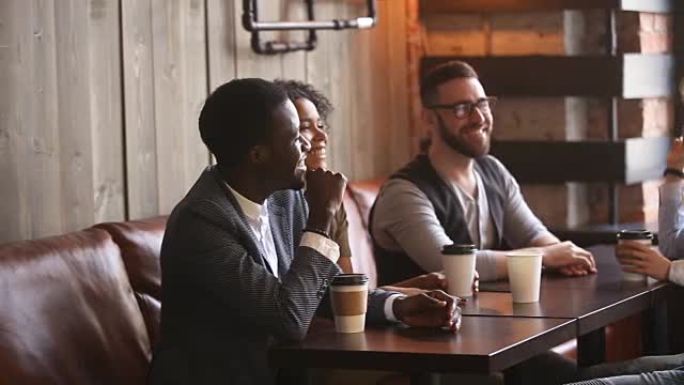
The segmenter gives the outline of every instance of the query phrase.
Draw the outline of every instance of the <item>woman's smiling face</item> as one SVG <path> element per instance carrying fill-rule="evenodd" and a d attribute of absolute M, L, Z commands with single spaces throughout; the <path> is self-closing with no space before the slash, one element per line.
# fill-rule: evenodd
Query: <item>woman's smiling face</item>
<path fill-rule="evenodd" d="M 309 99 L 303 98 L 297 98 L 294 103 L 299 117 L 300 125 L 300 132 L 311 144 L 311 148 L 307 155 L 306 164 L 309 169 L 315 169 L 320 168 L 327 169 L 327 143 L 328 139 L 327 132 L 327 127 L 314 104 Z"/>

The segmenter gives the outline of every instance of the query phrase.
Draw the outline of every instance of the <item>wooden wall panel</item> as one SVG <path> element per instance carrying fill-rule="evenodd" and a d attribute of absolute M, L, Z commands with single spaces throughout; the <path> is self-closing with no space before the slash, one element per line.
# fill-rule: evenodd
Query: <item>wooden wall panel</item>
<path fill-rule="evenodd" d="M 386 57 L 386 50 L 377 44 L 386 36 L 387 31 L 383 28 L 373 30 L 366 30 L 355 33 L 351 36 L 351 46 L 349 62 L 369 70 L 359 71 L 350 76 L 351 92 L 348 92 L 350 111 L 352 118 L 352 141 L 351 150 L 353 155 L 352 160 L 352 170 L 349 179 L 366 179 L 378 174 L 377 169 L 384 167 L 375 163 L 382 162 L 387 152 L 387 146 L 383 154 L 376 154 L 373 150 L 378 143 L 378 132 L 383 132 L 387 130 L 386 121 L 382 116 L 373 113 L 387 107 L 381 97 L 387 94 L 386 81 L 386 72 L 378 72 L 380 66 Z M 384 3 L 378 3 L 378 13 L 382 14 L 385 8 Z M 353 47 L 364 47 L 364 49 L 353 49 Z M 349 64 L 342 68 L 348 68 Z"/>
<path fill-rule="evenodd" d="M 388 30 L 386 47 L 388 51 L 387 60 L 383 65 L 388 68 L 388 86 L 387 90 L 389 98 L 384 115 L 388 117 L 389 121 L 388 130 L 385 134 L 384 139 L 389 141 L 390 154 L 386 168 L 377 170 L 378 174 L 385 174 L 401 167 L 406 163 L 411 152 L 411 137 L 412 129 L 410 123 L 411 119 L 410 100 L 410 86 L 408 44 L 408 31 L 409 23 L 408 19 L 409 5 L 407 1 L 401 2 L 392 2 L 385 0 L 386 7 L 385 12 Z"/>
<path fill-rule="evenodd" d="M 235 29 L 235 37 L 236 77 L 240 78 L 255 77 L 265 78 L 270 80 L 282 77 L 282 55 L 259 55 L 253 52 L 250 44 L 251 34 L 243 28 L 241 23 L 242 11 L 242 1 L 234 1 L 234 18 L 233 25 Z M 288 0 L 258 0 L 257 4 L 259 12 L 259 19 L 265 21 L 279 20 L 282 2 Z M 261 32 L 260 37 L 264 40 L 272 40 L 277 38 L 277 33 L 273 32 Z"/>
<path fill-rule="evenodd" d="M 90 0 L 88 4 L 88 38 L 89 53 L 88 80 L 90 100 L 90 124 L 92 129 L 94 218 L 94 222 L 117 221 L 125 219 L 124 173 L 122 81 L 121 75 L 122 71 L 120 28 L 120 18 L 119 1 L 115 0 L 106 1 Z"/>
<path fill-rule="evenodd" d="M 59 147 L 61 194 L 61 200 L 59 204 L 63 226 L 67 229 L 77 229 L 91 225 L 94 219 L 93 189 L 93 151 L 90 121 L 90 87 L 83 67 L 89 61 L 89 43 L 87 2 L 82 0 L 60 0 L 55 4 L 56 60 L 58 117 L 56 121 L 55 132 L 50 134 Z"/>
<path fill-rule="evenodd" d="M 336 107 L 330 119 L 331 167 L 341 171 L 351 180 L 372 178 L 385 175 L 406 162 L 410 155 L 407 60 L 406 41 L 406 3 L 401 1 L 380 0 L 377 4 L 381 22 L 375 29 L 363 31 L 321 32 L 319 36 L 319 47 L 307 56 L 307 80 L 326 94 Z M 365 14 L 365 7 L 360 3 L 337 2 L 317 5 L 317 18 L 325 19 L 358 17 Z"/>
<path fill-rule="evenodd" d="M 19 216 L 19 199 L 17 187 L 18 182 L 18 170 L 15 159 L 16 146 L 15 134 L 12 128 L 15 124 L 16 115 L 13 111 L 16 107 L 15 98 L 0 97 L 0 176 L 3 180 L 3 185 L 0 190 L 0 204 L 0 241 L 21 238 L 21 232 Z M 0 5 L 0 86 L 6 94 L 13 95 L 16 89 L 14 82 L 16 71 L 15 61 L 11 57 L 12 49 L 16 34 L 13 20 L 18 20 L 14 14 L 15 6 L 14 2 L 4 0 Z"/>
<path fill-rule="evenodd" d="M 338 32 L 329 32 L 325 31 L 318 34 L 318 47 L 306 56 L 307 80 L 329 98 L 335 108 L 328 119 L 329 129 L 329 167 L 352 177 L 352 158 L 351 144 L 352 133 L 355 128 L 352 123 L 351 106 L 355 89 L 349 86 L 350 73 L 344 69 L 349 61 L 349 54 L 350 48 L 348 43 L 349 37 L 348 31 Z M 317 18 L 328 20 L 346 16 L 346 10 L 344 4 L 329 2 L 324 2 L 316 7 Z"/>
<path fill-rule="evenodd" d="M 7 9 L 4 29 L 9 39 L 6 60 L 7 67 L 0 70 L 8 73 L 6 105 L 6 117 L 3 123 L 8 145 L 2 152 L 3 173 L 2 196 L 3 213 L 11 212 L 9 216 L 2 218 L 0 239 L 4 240 L 29 238 L 38 235 L 59 233 L 62 227 L 59 155 L 59 143 L 57 133 L 57 109 L 56 68 L 54 17 L 54 3 L 46 1 L 20 1 L 16 0 L 4 5 Z"/>
<path fill-rule="evenodd" d="M 119 19 L 117 1 L 95 2 L 83 0 L 68 0 L 57 3 L 50 1 L 10 1 L 2 3 L 2 36 L 0 68 L 5 92 L 0 105 L 0 176 L 3 182 L 0 192 L 0 241 L 40 237 L 79 229 L 104 220 L 119 220 L 124 218 L 122 145 L 121 136 L 120 60 L 118 39 Z"/>
<path fill-rule="evenodd" d="M 122 0 L 122 28 L 123 76 L 125 121 L 128 218 L 141 218 L 159 214 L 158 178 L 156 148 L 154 71 L 153 58 L 152 4 L 150 0 Z"/>
<path fill-rule="evenodd" d="M 281 55 L 281 77 L 287 79 L 306 80 L 306 58 L 307 52 L 303 51 L 290 53 L 285 55 Z M 301 0 L 280 0 L 280 5 L 279 20 L 307 20 L 306 13 Z M 277 35 L 279 39 L 287 41 L 305 41 L 309 34 L 301 31 L 292 31 L 278 34 Z M 317 7 L 323 2 L 318 1 Z"/>
<path fill-rule="evenodd" d="M 22 85 L 21 77 L 24 62 L 28 62 L 28 47 L 19 48 L 25 41 L 20 40 L 22 25 L 29 24 L 30 14 L 27 7 L 19 7 L 20 0 L 0 2 L 0 86 L 7 97 L 0 97 L 0 175 L 3 182 L 0 191 L 0 242 L 9 240 L 26 238 L 30 233 L 30 225 L 26 219 L 25 201 L 21 198 L 26 196 L 21 191 L 25 184 L 20 174 L 19 161 L 19 154 L 23 153 L 24 148 L 20 135 L 20 122 L 22 99 L 28 99 L 26 90 Z"/>
<path fill-rule="evenodd" d="M 380 0 L 377 5 L 381 23 L 373 30 L 356 32 L 350 37 L 352 41 L 349 61 L 343 69 L 351 72 L 351 92 L 350 108 L 353 119 L 352 143 L 352 170 L 349 179 L 365 179 L 385 175 L 402 165 L 409 159 L 410 151 L 409 130 L 408 87 L 406 39 L 406 3 L 387 0 Z M 356 16 L 365 10 L 361 7 L 354 10 Z"/>
<path fill-rule="evenodd" d="M 20 97 L 18 103 L 19 118 L 15 126 L 18 142 L 17 163 L 21 180 L 18 185 L 20 197 L 20 218 L 26 221 L 23 225 L 25 238 L 45 234 L 55 234 L 62 231 L 61 190 L 60 150 L 58 129 L 57 70 L 54 1 L 32 1 L 26 3 L 18 2 L 17 6 L 23 8 L 29 22 L 20 27 L 18 42 L 19 76 L 17 77 Z M 27 20 L 21 17 L 17 20 Z"/>
<path fill-rule="evenodd" d="M 235 23 L 238 19 L 240 14 L 233 3 L 223 0 L 207 0 L 207 24 L 208 34 L 207 51 L 209 87 L 210 92 L 222 84 L 232 79 L 236 76 L 236 34 Z"/>
<path fill-rule="evenodd" d="M 203 0 L 152 0 L 154 87 L 154 103 L 156 134 L 156 147 L 159 209 L 159 213 L 169 213 L 194 183 L 200 173 L 208 165 L 208 152 L 200 139 L 197 124 L 197 118 L 207 93 L 205 22 L 205 9 Z"/>
<path fill-rule="evenodd" d="M 62 0 L 0 1 L 0 85 L 4 92 L 0 96 L 0 229 L 0 242 L 62 233 L 105 221 L 139 218 L 168 213 L 210 160 L 197 131 L 197 118 L 207 92 L 235 77 L 284 78 L 306 80 L 325 93 L 336 107 L 330 120 L 331 166 L 347 174 L 351 180 L 385 175 L 409 159 L 406 90 L 405 4 L 392 0 L 379 0 L 380 25 L 371 31 L 321 31 L 316 51 L 264 56 L 251 52 L 249 34 L 241 26 L 242 2 L 237 0 Z M 298 0 L 260 0 L 261 20 L 305 20 L 304 4 Z M 316 3 L 317 19 L 338 19 L 361 16 L 366 12 L 362 1 L 332 0 Z M 306 39 L 305 32 L 265 33 L 263 39 Z"/>
<path fill-rule="evenodd" d="M 205 9 L 203 0 L 156 0 L 134 1 L 124 0 L 123 7 L 124 94 L 125 100 L 129 218 L 142 218 L 160 214 L 168 214 L 194 182 L 201 171 L 208 163 L 208 154 L 199 137 L 197 129 L 197 117 L 207 93 L 207 75 Z"/>

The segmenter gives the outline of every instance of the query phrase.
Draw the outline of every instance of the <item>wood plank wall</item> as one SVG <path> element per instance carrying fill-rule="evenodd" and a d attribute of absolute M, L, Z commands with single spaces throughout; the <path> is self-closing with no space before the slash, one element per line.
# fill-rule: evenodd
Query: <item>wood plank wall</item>
<path fill-rule="evenodd" d="M 310 82 L 329 96 L 336 108 L 331 118 L 331 165 L 353 180 L 383 176 L 408 160 L 411 154 L 406 39 L 406 10 L 409 0 L 378 0 L 380 26 L 368 31 L 320 31 L 319 46 L 314 52 L 269 56 L 254 55 L 249 46 L 250 35 L 241 28 L 242 1 L 238 0 L 0 0 L 0 227 L 0 242 L 36 238 L 84 228 L 98 222 L 141 218 L 168 213 L 211 159 L 199 139 L 196 122 L 204 99 L 210 90 L 235 77 L 294 78 Z M 342 18 L 364 15 L 366 2 L 358 0 L 325 0 L 316 2 L 317 19 Z M 302 0 L 259 0 L 262 20 L 302 19 L 304 15 Z M 303 32 L 264 35 L 304 39 Z"/>

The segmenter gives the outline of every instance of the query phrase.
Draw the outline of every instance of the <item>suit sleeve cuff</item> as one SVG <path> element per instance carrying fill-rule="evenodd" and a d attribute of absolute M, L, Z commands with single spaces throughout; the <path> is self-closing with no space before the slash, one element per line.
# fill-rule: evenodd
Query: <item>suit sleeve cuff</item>
<path fill-rule="evenodd" d="M 684 285 L 684 260 L 677 260 L 672 262 L 670 267 L 669 276 L 669 281 L 674 283 L 678 285 Z"/>
<path fill-rule="evenodd" d="M 406 296 L 405 295 L 397 293 L 396 294 L 390 295 L 386 300 L 384 306 L 384 313 L 387 320 L 391 322 L 399 322 L 399 321 L 395 314 L 394 315 L 393 306 L 394 302 L 397 298 L 401 298 Z"/>
<path fill-rule="evenodd" d="M 304 246 L 312 248 L 324 256 L 332 262 L 336 264 L 340 256 L 340 253 L 338 244 L 330 239 L 316 233 L 305 231 L 302 236 L 300 243 L 300 246 Z"/>

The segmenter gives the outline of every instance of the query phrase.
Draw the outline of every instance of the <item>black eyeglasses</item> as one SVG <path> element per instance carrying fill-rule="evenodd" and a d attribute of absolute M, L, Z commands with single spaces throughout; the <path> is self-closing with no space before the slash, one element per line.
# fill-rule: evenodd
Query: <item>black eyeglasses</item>
<path fill-rule="evenodd" d="M 495 106 L 497 99 L 496 97 L 484 97 L 486 98 L 481 98 L 474 102 L 461 102 L 452 104 L 436 105 L 432 105 L 427 108 L 432 109 L 449 109 L 457 119 L 464 119 L 470 117 L 475 107 L 483 113 L 489 113 Z"/>

